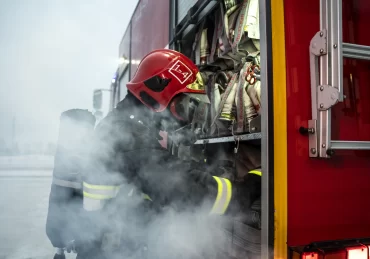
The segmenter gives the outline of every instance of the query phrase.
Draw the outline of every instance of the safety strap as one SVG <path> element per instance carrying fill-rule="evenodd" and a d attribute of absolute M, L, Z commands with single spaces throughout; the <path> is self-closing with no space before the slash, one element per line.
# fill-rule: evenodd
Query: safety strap
<path fill-rule="evenodd" d="M 228 32 L 225 30 L 228 26 L 225 27 L 224 23 L 225 21 L 225 16 L 227 20 L 228 18 L 227 14 L 228 15 L 238 8 L 236 7 L 238 6 L 233 6 L 225 5 L 228 7 L 228 11 L 225 15 L 224 7 L 222 2 L 220 2 L 220 6 L 218 10 L 215 15 L 215 23 L 212 41 L 209 59 L 209 63 L 212 63 L 216 60 L 214 60 L 217 48 L 218 47 L 219 47 L 217 55 L 219 58 L 221 55 L 221 53 L 226 53 L 230 51 L 231 50 L 230 43 L 228 37 Z M 225 22 L 228 23 L 228 20 Z"/>
<path fill-rule="evenodd" d="M 223 56 L 221 55 L 224 54 L 230 51 L 231 49 L 229 38 L 228 25 L 229 21 L 228 20 L 228 16 L 236 10 L 238 6 L 234 6 L 229 9 L 225 12 L 225 11 L 223 6 L 221 2 L 220 9 L 220 18 L 221 18 L 219 22 L 222 24 L 222 30 L 220 35 L 217 35 L 220 37 L 218 38 L 220 49 L 219 56 Z"/>
<path fill-rule="evenodd" d="M 223 53 L 221 54 L 224 54 L 232 50 L 231 46 L 232 44 L 232 33 L 235 23 L 237 19 L 238 15 L 237 15 L 240 9 L 240 5 L 236 5 L 228 9 L 224 15 L 224 20 L 223 18 L 224 24 L 224 29 L 222 37 L 222 41 L 225 49 Z"/>
<path fill-rule="evenodd" d="M 81 182 L 72 181 L 59 179 L 53 175 L 52 184 L 63 187 L 77 189 L 81 189 L 82 186 Z"/>
<path fill-rule="evenodd" d="M 102 209 L 106 201 L 110 199 L 115 198 L 121 186 L 109 185 L 94 185 L 83 182 L 83 206 L 85 210 L 90 211 L 94 211 Z"/>
<path fill-rule="evenodd" d="M 215 21 L 216 21 L 214 30 L 213 35 L 210 53 L 209 58 L 209 63 L 213 63 L 215 60 L 216 48 L 217 50 L 217 44 L 219 39 L 222 34 L 223 26 L 222 15 L 222 9 L 223 7 L 221 2 L 220 4 L 220 8 L 218 12 L 216 12 L 215 17 Z"/>
<path fill-rule="evenodd" d="M 217 56 L 222 59 L 232 60 L 234 63 L 234 68 L 239 66 L 242 58 L 246 56 L 247 51 L 253 51 L 251 45 L 256 45 L 255 41 L 249 39 L 243 32 L 249 29 L 251 33 L 257 34 L 252 30 L 258 27 L 258 0 L 243 0 L 242 4 L 234 5 L 230 5 L 225 2 L 225 4 L 228 8 L 226 11 L 222 2 L 220 3 L 220 7 L 216 13 L 215 18 L 215 23 L 212 40 L 212 44 L 210 49 L 209 62 L 211 64 L 215 62 L 215 54 L 218 46 L 218 52 Z M 247 50 L 239 49 L 239 45 L 244 35 L 245 35 L 246 41 L 242 48 L 247 48 Z M 255 40 L 258 35 L 257 35 L 250 37 Z"/>
<path fill-rule="evenodd" d="M 220 9 L 222 20 L 223 30 L 221 36 L 217 35 L 219 39 L 219 50 L 218 57 L 222 59 L 231 60 L 233 61 L 234 69 L 239 70 L 241 63 L 243 63 L 242 59 L 246 56 L 247 52 L 239 51 L 238 45 L 243 37 L 244 33 L 244 25 L 247 19 L 248 7 L 248 1 L 244 0 L 243 4 L 235 5 L 228 9 L 225 14 L 224 9 L 222 3 Z M 218 28 L 217 19 L 216 21 L 215 28 Z M 216 31 L 213 33 L 216 34 Z"/>
<path fill-rule="evenodd" d="M 238 44 L 239 44 L 244 33 L 244 26 L 247 20 L 248 10 L 248 4 L 249 0 L 244 0 L 241 6 L 241 10 L 240 11 L 237 19 L 237 23 L 235 27 L 234 38 L 233 42 L 231 45 L 232 50 L 235 55 L 238 51 Z"/>
<path fill-rule="evenodd" d="M 210 213 L 213 214 L 223 215 L 226 211 L 229 205 L 232 195 L 232 185 L 229 179 L 214 176 L 212 177 L 216 180 L 218 187 L 218 191 L 217 196 L 211 211 Z"/>
<path fill-rule="evenodd" d="M 239 11 L 240 11 L 240 5 L 236 5 L 229 9 L 224 16 L 224 29 L 223 33 L 221 37 L 222 43 L 224 46 L 224 50 L 219 52 L 219 58 L 233 61 L 233 65 L 234 69 L 238 70 L 240 69 L 237 69 L 241 61 L 241 59 L 242 55 L 237 54 L 233 54 L 232 51 L 231 45 L 233 40 L 234 30 Z"/>

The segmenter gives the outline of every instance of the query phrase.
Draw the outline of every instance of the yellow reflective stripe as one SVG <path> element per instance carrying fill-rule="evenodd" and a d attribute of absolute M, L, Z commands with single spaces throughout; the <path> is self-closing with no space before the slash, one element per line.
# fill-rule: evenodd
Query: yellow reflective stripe
<path fill-rule="evenodd" d="M 89 188 L 89 189 L 102 190 L 113 190 L 118 189 L 121 187 L 119 186 L 100 185 L 95 185 L 89 184 L 85 182 L 83 182 L 83 186 Z"/>
<path fill-rule="evenodd" d="M 218 190 L 216 200 L 211 211 L 212 214 L 214 210 L 215 210 L 215 208 L 219 202 L 220 201 L 223 189 L 222 183 L 220 179 L 217 177 L 213 176 L 213 177 L 216 181 L 218 186 Z"/>
<path fill-rule="evenodd" d="M 232 186 L 231 182 L 227 179 L 214 176 L 213 177 L 217 183 L 218 187 L 218 191 L 215 202 L 212 208 L 210 213 L 213 214 L 217 214 L 221 215 L 224 214 L 227 209 L 231 199 L 232 195 Z"/>
<path fill-rule="evenodd" d="M 98 185 L 94 185 L 83 182 L 83 193 L 85 198 L 88 197 L 88 198 L 101 200 L 106 199 L 110 199 L 116 197 L 116 196 L 120 189 L 120 186 L 116 186 Z"/>
<path fill-rule="evenodd" d="M 258 170 L 253 170 L 249 171 L 249 174 L 254 174 L 260 176 L 262 176 L 262 172 Z"/>
<path fill-rule="evenodd" d="M 92 194 L 85 191 L 83 191 L 83 196 L 88 198 L 100 200 L 109 199 L 116 197 L 114 196 L 109 195 L 97 194 Z"/>
<path fill-rule="evenodd" d="M 229 204 L 232 196 L 232 185 L 230 181 L 228 179 L 224 178 L 224 179 L 226 183 L 227 191 L 227 195 L 226 197 L 227 203 L 224 204 L 223 213 L 227 210 Z"/>
<path fill-rule="evenodd" d="M 142 198 L 147 200 L 152 201 L 152 200 L 149 195 L 148 195 L 144 193 L 142 193 Z"/>

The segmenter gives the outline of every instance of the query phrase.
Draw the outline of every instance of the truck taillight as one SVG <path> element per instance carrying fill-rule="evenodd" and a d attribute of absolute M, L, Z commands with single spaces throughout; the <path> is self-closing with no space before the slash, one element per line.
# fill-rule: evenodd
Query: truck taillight
<path fill-rule="evenodd" d="M 319 259 L 319 257 L 318 253 L 303 253 L 302 258 L 303 259 Z"/>
<path fill-rule="evenodd" d="M 370 259 L 370 246 L 361 246 L 359 247 L 349 247 L 341 249 L 335 251 L 325 252 L 304 252 L 300 255 L 296 252 L 293 254 L 293 258 L 306 259 Z"/>
<path fill-rule="evenodd" d="M 368 259 L 370 258 L 369 254 L 369 250 L 368 247 L 356 247 L 352 248 L 347 248 L 347 259 Z"/>
<path fill-rule="evenodd" d="M 333 252 L 324 254 L 318 253 L 304 253 L 302 259 L 347 259 L 347 252 L 345 251 L 339 251 L 337 252 Z"/>

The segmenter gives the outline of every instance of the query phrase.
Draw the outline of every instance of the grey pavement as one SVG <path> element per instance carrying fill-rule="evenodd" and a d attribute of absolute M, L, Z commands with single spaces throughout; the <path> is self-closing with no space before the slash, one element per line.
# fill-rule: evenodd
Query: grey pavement
<path fill-rule="evenodd" d="M 48 239 L 45 232 L 45 226 L 50 188 L 52 171 L 50 170 L 0 170 L 0 206 L 1 210 L 0 215 L 0 259 L 52 259 L 55 251 Z M 76 258 L 74 254 L 67 254 L 68 259 Z"/>

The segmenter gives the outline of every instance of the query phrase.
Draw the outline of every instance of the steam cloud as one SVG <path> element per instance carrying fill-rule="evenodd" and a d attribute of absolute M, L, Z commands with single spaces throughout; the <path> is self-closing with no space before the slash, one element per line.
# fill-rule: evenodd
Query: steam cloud
<path fill-rule="evenodd" d="M 143 113 L 141 108 L 135 109 L 130 105 L 130 112 L 124 110 L 114 111 L 110 114 L 111 118 L 104 121 L 97 126 L 95 137 L 83 130 L 77 131 L 80 125 L 70 125 L 62 130 L 59 139 L 59 147 L 68 150 L 67 154 L 59 164 L 72 169 L 71 174 L 77 168 L 81 169 L 90 182 L 97 183 L 102 183 L 107 176 L 115 182 L 123 184 L 116 198 L 110 201 L 103 213 L 97 212 L 84 212 L 81 207 L 81 203 L 70 204 L 63 212 L 68 224 L 70 239 L 77 239 L 83 242 L 100 239 L 103 233 L 110 233 L 106 237 L 111 240 L 103 245 L 104 249 L 114 258 L 151 258 L 155 259 L 190 258 L 215 258 L 218 253 L 227 253 L 232 239 L 232 220 L 227 217 L 208 216 L 208 211 L 213 201 L 205 200 L 201 206 L 194 207 L 193 204 L 182 204 L 181 211 L 171 205 L 162 208 L 160 212 L 147 209 L 148 201 L 143 200 L 141 196 L 130 195 L 141 187 L 136 185 L 135 177 L 127 170 L 127 166 L 117 150 L 121 149 L 125 151 L 137 148 L 137 142 L 147 146 L 157 133 L 150 130 L 150 125 L 142 125 L 139 121 L 153 121 L 153 114 Z M 140 162 L 140 156 L 149 160 L 142 161 L 141 176 L 151 181 L 155 178 L 155 190 L 161 190 L 165 193 L 175 193 L 182 192 L 188 188 L 177 188 L 189 184 L 186 174 L 174 171 L 170 177 L 160 171 L 160 163 L 165 163 L 166 168 L 177 170 L 181 164 L 188 163 L 180 160 L 168 161 L 157 161 L 155 150 L 148 156 L 148 149 L 134 150 Z M 135 119 L 136 126 L 134 130 L 130 129 L 130 123 Z M 149 166 L 144 166 L 146 162 L 150 162 Z M 125 172 L 128 178 L 119 172 Z M 124 146 L 116 145 L 125 142 Z M 182 195 L 192 195 L 183 192 Z M 106 127 L 103 131 L 98 128 Z M 86 157 L 93 157 L 87 161 Z M 107 162 L 112 161 L 114 165 Z"/>

